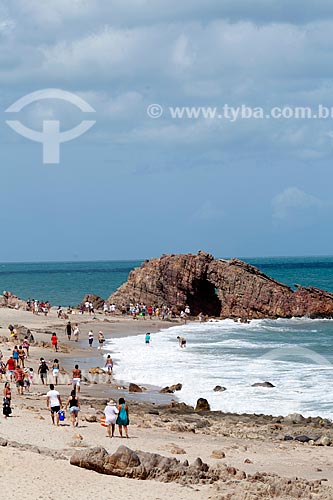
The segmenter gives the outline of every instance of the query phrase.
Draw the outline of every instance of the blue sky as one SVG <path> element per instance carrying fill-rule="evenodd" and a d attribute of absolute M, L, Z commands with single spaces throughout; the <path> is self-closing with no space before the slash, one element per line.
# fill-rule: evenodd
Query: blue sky
<path fill-rule="evenodd" d="M 332 187 L 333 121 L 297 119 L 283 120 L 211 120 L 203 118 L 174 120 L 166 111 L 160 119 L 149 119 L 146 111 L 149 104 L 158 103 L 166 110 L 171 106 L 260 106 L 266 109 L 276 106 L 333 106 L 333 6 L 330 1 L 241 0 L 86 0 L 4 0 L 0 8 L 0 155 L 2 171 L 0 189 L 2 208 L 0 212 L 1 238 L 0 261 L 80 260 L 149 258 L 164 253 L 193 252 L 202 249 L 219 256 L 332 255 Z M 42 163 L 42 146 L 18 135 L 5 124 L 7 107 L 24 95 L 46 88 L 59 88 L 78 94 L 95 109 L 95 126 L 80 138 L 61 145 L 60 164 L 46 165 Z M 82 120 L 82 113 L 70 104 L 49 100 L 32 104 L 15 117 L 32 129 L 41 130 L 43 119 L 60 119 L 62 130 L 70 129 Z"/>

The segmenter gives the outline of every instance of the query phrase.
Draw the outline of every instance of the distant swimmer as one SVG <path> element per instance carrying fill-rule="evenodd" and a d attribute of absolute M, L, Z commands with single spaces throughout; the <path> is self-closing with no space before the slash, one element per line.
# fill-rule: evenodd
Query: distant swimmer
<path fill-rule="evenodd" d="M 186 339 L 183 337 L 177 336 L 178 342 L 179 342 L 179 346 L 182 348 L 185 348 L 186 346 Z"/>

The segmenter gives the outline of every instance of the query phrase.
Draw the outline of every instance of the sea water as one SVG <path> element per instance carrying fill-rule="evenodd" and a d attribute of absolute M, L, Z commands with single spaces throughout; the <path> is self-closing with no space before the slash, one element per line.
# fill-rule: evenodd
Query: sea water
<path fill-rule="evenodd" d="M 231 320 L 225 320 L 203 323 L 192 323 L 182 326 L 177 326 L 151 335 L 151 344 L 147 346 L 143 335 L 127 338 L 119 338 L 106 342 L 105 350 L 111 353 L 115 363 L 115 376 L 123 381 L 156 385 L 163 387 L 178 383 L 183 385 L 182 390 L 176 394 L 181 400 L 193 406 L 200 397 L 208 399 L 212 409 L 227 412 L 285 415 L 296 412 L 308 416 L 321 416 L 333 418 L 333 345 L 333 320 L 313 320 L 305 318 L 286 320 L 254 320 L 247 324 L 237 323 Z M 176 338 L 180 335 L 187 338 L 187 348 L 180 348 Z M 267 382 L 274 384 L 274 388 L 260 387 L 252 387 L 256 383 Z M 215 392 L 214 388 L 219 385 L 227 389 L 223 392 Z M 149 330 L 149 320 L 147 320 L 147 330 Z"/>

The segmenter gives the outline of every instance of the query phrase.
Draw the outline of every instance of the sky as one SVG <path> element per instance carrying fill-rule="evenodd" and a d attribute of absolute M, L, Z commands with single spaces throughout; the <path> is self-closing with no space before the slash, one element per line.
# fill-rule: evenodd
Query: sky
<path fill-rule="evenodd" d="M 234 121 L 223 115 L 173 118 L 170 107 L 216 108 L 220 114 L 225 107 L 257 109 L 288 108 L 333 109 L 333 3 L 328 0 L 204 0 L 42 0 L 3 0 L 0 9 L 0 159 L 1 233 L 0 262 L 84 260 L 143 259 L 167 253 L 185 253 L 205 250 L 219 257 L 332 255 L 333 119 L 239 117 Z M 94 120 L 95 124 L 83 135 L 60 145 L 59 163 L 43 163 L 43 144 L 16 133 L 7 123 L 14 119 L 32 130 L 43 132 L 44 123 L 58 121 L 62 132 L 70 130 L 84 120 Z M 50 98 L 27 103 L 18 113 L 5 111 L 17 100 L 31 93 L 59 88 L 83 99 L 95 112 L 87 113 L 71 102 Z M 150 104 L 158 104 L 164 113 L 159 117 L 149 117 Z"/>

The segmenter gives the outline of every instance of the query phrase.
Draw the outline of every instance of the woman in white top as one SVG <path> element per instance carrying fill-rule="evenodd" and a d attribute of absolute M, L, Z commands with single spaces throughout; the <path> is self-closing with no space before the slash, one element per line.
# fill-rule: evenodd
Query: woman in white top
<path fill-rule="evenodd" d="M 118 412 L 119 414 L 118 410 L 117 405 L 115 401 L 111 399 L 107 404 L 104 410 L 104 413 L 106 418 L 105 422 L 107 427 L 107 433 L 108 431 L 107 437 L 114 437 L 115 426 L 117 418 Z M 112 428 L 112 432 L 111 434 L 111 430 Z"/>

